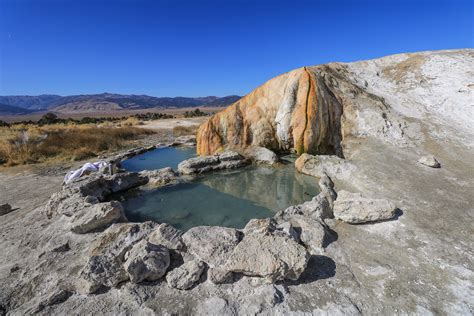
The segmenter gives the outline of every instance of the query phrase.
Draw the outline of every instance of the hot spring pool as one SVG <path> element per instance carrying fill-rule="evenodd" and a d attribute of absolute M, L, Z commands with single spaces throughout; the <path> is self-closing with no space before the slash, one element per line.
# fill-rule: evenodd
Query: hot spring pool
<path fill-rule="evenodd" d="M 183 231 L 193 227 L 203 225 L 243 228 L 250 219 L 271 217 L 278 211 L 288 207 L 309 200 L 319 192 L 317 179 L 297 173 L 291 160 L 278 167 L 250 166 L 245 168 L 229 171 L 224 171 L 206 174 L 189 180 L 182 180 L 176 184 L 149 191 L 140 191 L 130 192 L 124 196 L 123 204 L 127 218 L 132 221 L 142 221 L 151 220 L 168 223 Z M 192 155 L 188 147 L 183 153 L 183 148 L 167 148 L 166 152 L 161 149 L 144 154 L 155 158 L 142 160 L 139 155 L 121 164 L 129 170 L 138 171 L 144 169 L 153 169 L 168 166 L 175 167 L 181 161 L 183 156 L 189 155 L 186 159 L 195 154 L 192 147 Z M 161 161 L 160 153 L 164 153 L 162 159 L 167 162 Z"/>
<path fill-rule="evenodd" d="M 177 165 L 182 161 L 196 156 L 196 151 L 195 147 L 187 147 L 161 147 L 123 161 L 122 160 L 121 167 L 127 170 L 136 172 L 144 170 L 152 170 L 167 167 L 171 167 L 175 170 L 177 170 Z"/>

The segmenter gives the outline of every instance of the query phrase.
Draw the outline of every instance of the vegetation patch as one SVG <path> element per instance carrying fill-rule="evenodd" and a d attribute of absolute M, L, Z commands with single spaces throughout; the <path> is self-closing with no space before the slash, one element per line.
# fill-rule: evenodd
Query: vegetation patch
<path fill-rule="evenodd" d="M 154 133 L 152 130 L 130 126 L 114 126 L 106 125 L 102 126 L 94 124 L 58 123 L 56 124 L 42 125 L 22 124 L 0 127 L 0 164 L 9 166 L 42 162 L 53 160 L 81 160 L 96 156 L 107 151 L 117 150 L 126 146 L 129 142 Z"/>

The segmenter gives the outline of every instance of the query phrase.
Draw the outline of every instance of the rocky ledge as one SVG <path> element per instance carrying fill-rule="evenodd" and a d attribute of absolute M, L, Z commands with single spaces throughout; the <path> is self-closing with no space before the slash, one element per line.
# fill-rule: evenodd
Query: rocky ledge
<path fill-rule="evenodd" d="M 49 218 L 67 218 L 71 232 L 77 234 L 100 233 L 88 250 L 85 263 L 75 281 L 75 291 L 83 294 L 94 293 L 103 288 L 115 287 L 126 281 L 134 283 L 151 282 L 164 278 L 170 287 L 182 290 L 190 289 L 203 280 L 202 276 L 215 284 L 232 283 L 240 276 L 261 278 L 265 284 L 285 280 L 297 281 L 305 270 L 311 255 L 322 254 L 332 232 L 324 221 L 335 217 L 349 223 L 358 223 L 386 219 L 393 215 L 393 208 L 388 201 L 363 199 L 360 195 L 342 193 L 338 198 L 334 188 L 334 184 L 328 175 L 322 172 L 319 183 L 321 192 L 310 201 L 290 207 L 276 214 L 273 218 L 253 219 L 241 230 L 232 228 L 209 226 L 194 227 L 184 233 L 165 223 L 161 224 L 153 222 L 129 223 L 123 212 L 120 202 L 108 200 L 113 194 L 152 182 L 156 186 L 162 186 L 176 180 L 176 174 L 170 167 L 159 170 L 138 173 L 124 172 L 112 175 L 98 173 L 86 176 L 64 186 L 60 192 L 53 194 L 45 210 Z M 248 163 L 246 159 L 234 152 L 225 152 L 219 155 L 189 159 L 180 164 L 181 173 L 200 173 L 206 171 L 238 166 Z"/>
<path fill-rule="evenodd" d="M 226 151 L 221 153 L 208 156 L 203 156 L 192 158 L 186 160 L 181 162 L 178 166 L 178 171 L 182 174 L 186 175 L 195 174 L 199 174 L 217 170 L 232 169 L 239 168 L 249 164 L 249 160 L 245 158 L 238 153 L 233 151 Z"/>

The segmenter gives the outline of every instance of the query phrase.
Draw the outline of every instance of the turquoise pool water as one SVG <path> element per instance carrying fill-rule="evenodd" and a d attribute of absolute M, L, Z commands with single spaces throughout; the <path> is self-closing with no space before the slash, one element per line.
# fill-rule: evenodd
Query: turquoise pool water
<path fill-rule="evenodd" d="M 149 191 L 136 191 L 127 193 L 123 198 L 122 202 L 127 218 L 132 221 L 142 221 L 151 220 L 169 223 L 179 229 L 186 230 L 192 227 L 203 225 L 243 228 L 250 219 L 271 217 L 278 211 L 293 205 L 309 200 L 319 192 L 317 179 L 297 173 L 293 165 L 293 158 L 284 159 L 280 167 L 251 166 L 236 170 L 216 172 L 180 181 L 179 183 Z M 126 169 L 135 171 L 160 168 L 168 166 L 176 167 L 181 160 L 194 156 L 194 148 L 186 148 L 173 147 L 159 149 L 128 160 L 122 164 Z"/>
<path fill-rule="evenodd" d="M 121 162 L 123 168 L 129 171 L 137 171 L 158 169 L 166 167 L 171 167 L 175 170 L 177 170 L 177 165 L 182 161 L 192 157 L 196 156 L 196 151 L 195 147 L 182 146 L 184 147 L 164 147 L 155 149 Z"/>

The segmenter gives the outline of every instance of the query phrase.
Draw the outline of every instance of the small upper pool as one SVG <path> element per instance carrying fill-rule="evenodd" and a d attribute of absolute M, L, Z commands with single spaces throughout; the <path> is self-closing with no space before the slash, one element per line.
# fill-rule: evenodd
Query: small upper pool
<path fill-rule="evenodd" d="M 183 147 L 161 147 L 123 161 L 121 163 L 122 168 L 127 170 L 136 172 L 144 170 L 149 170 L 160 169 L 166 167 L 171 167 L 176 170 L 179 163 L 182 161 L 196 156 L 196 151 L 195 147 L 181 146 Z"/>
<path fill-rule="evenodd" d="M 272 217 L 276 212 L 308 200 L 319 193 L 318 183 L 316 178 L 297 173 L 291 159 L 283 159 L 283 164 L 277 167 L 251 166 L 235 170 L 210 173 L 192 178 L 181 179 L 178 183 L 149 191 L 140 190 L 128 192 L 123 198 L 122 204 L 128 219 L 132 221 L 142 221 L 151 220 L 168 223 L 182 230 L 201 225 L 243 228 L 250 219 Z M 137 171 L 145 169 L 153 169 L 171 166 L 175 168 L 181 160 L 194 156 L 194 148 L 169 147 L 165 152 L 163 148 L 141 155 L 147 159 L 137 159 L 140 155 L 121 164 L 127 169 Z"/>

